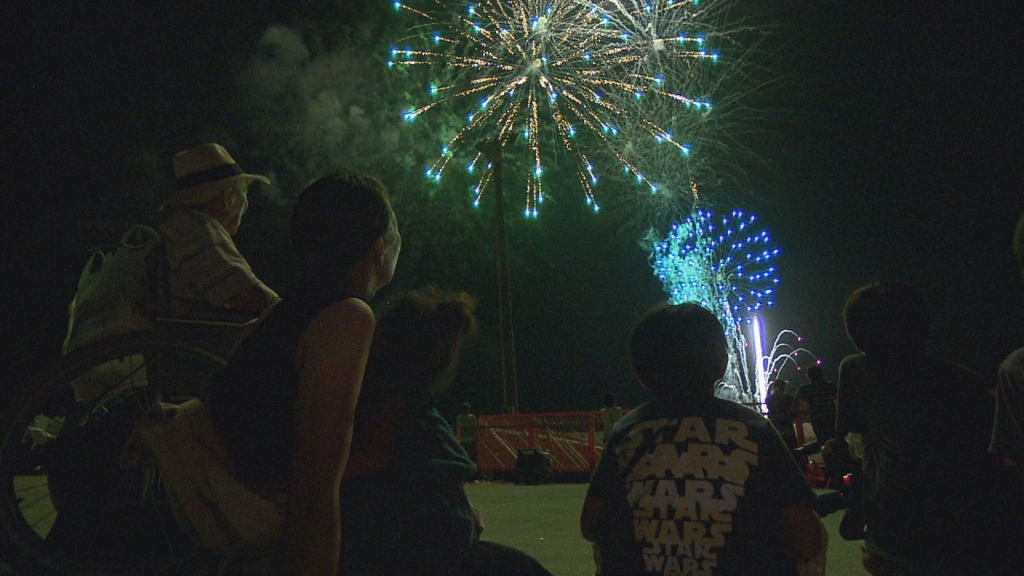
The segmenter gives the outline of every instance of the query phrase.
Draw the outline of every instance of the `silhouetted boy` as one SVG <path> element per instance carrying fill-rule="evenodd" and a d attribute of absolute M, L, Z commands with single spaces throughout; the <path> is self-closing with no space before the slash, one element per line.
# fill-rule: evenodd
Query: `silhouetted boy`
<path fill-rule="evenodd" d="M 812 508 L 815 498 L 794 459 L 771 424 L 758 413 L 735 402 L 713 397 L 714 388 L 725 372 L 728 358 L 724 329 L 712 313 L 692 302 L 678 305 L 659 304 L 644 315 L 634 329 L 631 346 L 632 363 L 641 383 L 657 397 L 625 415 L 615 428 L 592 479 L 581 515 L 581 529 L 585 539 L 598 542 L 603 576 L 647 574 L 695 574 L 796 575 L 798 561 L 824 569 L 824 532 Z"/>
<path fill-rule="evenodd" d="M 841 438 L 852 432 L 863 439 L 864 475 L 863 502 L 866 524 L 864 566 L 873 574 L 929 575 L 1002 574 L 1007 566 L 998 564 L 1021 546 L 1002 539 L 1022 524 L 1021 518 L 1000 520 L 1010 501 L 1001 499 L 1008 487 L 994 458 L 987 454 L 994 408 L 992 397 L 977 375 L 963 367 L 929 356 L 926 351 L 931 317 L 923 295 L 912 287 L 896 282 L 879 282 L 859 288 L 848 298 L 844 311 L 847 334 L 859 352 L 842 360 L 839 372 L 837 436 Z"/>

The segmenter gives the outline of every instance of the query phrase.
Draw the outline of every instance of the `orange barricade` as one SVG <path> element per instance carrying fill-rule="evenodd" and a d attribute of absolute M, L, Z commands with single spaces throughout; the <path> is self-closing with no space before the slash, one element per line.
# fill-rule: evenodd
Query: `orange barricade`
<path fill-rule="evenodd" d="M 596 440 L 600 433 L 601 421 L 598 412 L 567 412 L 559 413 L 503 415 L 478 415 L 477 436 L 477 462 L 481 472 L 511 472 L 515 470 L 518 450 L 539 449 L 548 452 L 552 459 L 552 473 L 589 473 L 596 467 L 602 448 Z"/>
<path fill-rule="evenodd" d="M 477 421 L 477 462 L 480 472 L 515 472 L 518 450 L 540 449 L 549 453 L 552 460 L 552 473 L 591 473 L 598 463 L 603 447 L 599 439 L 603 431 L 599 411 L 550 413 L 503 415 L 479 415 Z M 751 404 L 756 409 L 761 407 L 757 404 Z"/>

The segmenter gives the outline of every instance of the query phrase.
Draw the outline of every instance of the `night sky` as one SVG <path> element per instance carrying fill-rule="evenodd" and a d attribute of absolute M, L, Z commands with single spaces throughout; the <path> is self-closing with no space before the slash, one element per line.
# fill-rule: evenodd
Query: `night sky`
<path fill-rule="evenodd" d="M 469 400 L 480 414 L 496 411 L 502 401 L 492 211 L 471 208 L 460 184 L 429 186 L 421 173 L 435 147 L 427 127 L 406 127 L 399 119 L 408 85 L 381 72 L 389 39 L 402 30 L 387 2 L 234 2 L 4 2 L 0 10 L 3 223 L 4 397 L 14 393 L 21 380 L 57 358 L 78 273 L 90 249 L 132 222 L 156 223 L 159 198 L 173 186 L 169 156 L 206 140 L 223 143 L 248 172 L 270 175 L 275 185 L 253 187 L 252 205 L 237 242 L 259 276 L 280 291 L 295 273 L 284 229 L 290 203 L 307 183 L 330 170 L 357 168 L 379 175 L 392 189 L 405 244 L 391 293 L 432 283 L 467 290 L 478 298 L 481 333 L 467 352 L 450 404 Z M 840 358 L 851 351 L 839 319 L 844 298 L 854 287 L 873 280 L 901 280 L 922 289 L 934 310 L 933 353 L 966 365 L 993 383 L 998 361 L 1024 342 L 1024 293 L 1009 247 L 1013 224 L 1024 207 L 1022 168 L 1024 153 L 1024 59 L 1015 47 L 1022 26 L 1021 11 L 986 2 L 931 3 L 794 1 L 737 3 L 768 34 L 762 54 L 776 81 L 748 99 L 763 112 L 747 128 L 754 160 L 737 162 L 745 189 L 711 185 L 703 190 L 715 208 L 756 211 L 780 248 L 778 304 L 765 315 L 769 332 L 794 329 L 834 379 Z M 647 398 L 628 368 L 627 343 L 633 321 L 665 295 L 652 273 L 627 209 L 593 216 L 554 175 L 553 201 L 535 221 L 511 217 L 509 242 L 521 412 L 595 408 L 605 390 L 613 390 L 628 407 Z"/>

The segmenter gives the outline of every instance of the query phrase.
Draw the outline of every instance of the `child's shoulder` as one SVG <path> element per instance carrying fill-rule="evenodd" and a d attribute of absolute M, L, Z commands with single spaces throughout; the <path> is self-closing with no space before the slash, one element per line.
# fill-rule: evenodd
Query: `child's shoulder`
<path fill-rule="evenodd" d="M 656 420 L 675 419 L 683 417 L 700 417 L 708 419 L 727 419 L 740 421 L 750 426 L 768 426 L 768 421 L 760 412 L 749 406 L 730 400 L 710 396 L 694 401 L 682 401 L 670 398 L 657 397 L 631 411 L 622 418 L 623 426 Z"/>

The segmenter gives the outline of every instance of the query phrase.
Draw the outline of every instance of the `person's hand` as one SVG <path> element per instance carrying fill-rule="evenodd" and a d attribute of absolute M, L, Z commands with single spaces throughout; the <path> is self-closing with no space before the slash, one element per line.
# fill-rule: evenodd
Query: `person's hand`
<path fill-rule="evenodd" d="M 846 435 L 845 439 L 848 445 L 849 450 L 852 457 L 857 460 L 863 460 L 865 456 L 865 449 L 863 436 L 859 433 L 853 433 L 851 432 Z"/>
<path fill-rule="evenodd" d="M 481 535 L 485 527 L 482 521 L 481 516 L 479 510 L 476 506 L 471 504 L 472 516 L 473 516 L 474 528 L 478 537 Z"/>
<path fill-rule="evenodd" d="M 825 442 L 821 450 L 822 455 L 831 455 L 836 451 L 836 447 L 839 442 L 838 439 L 832 438 Z"/>

